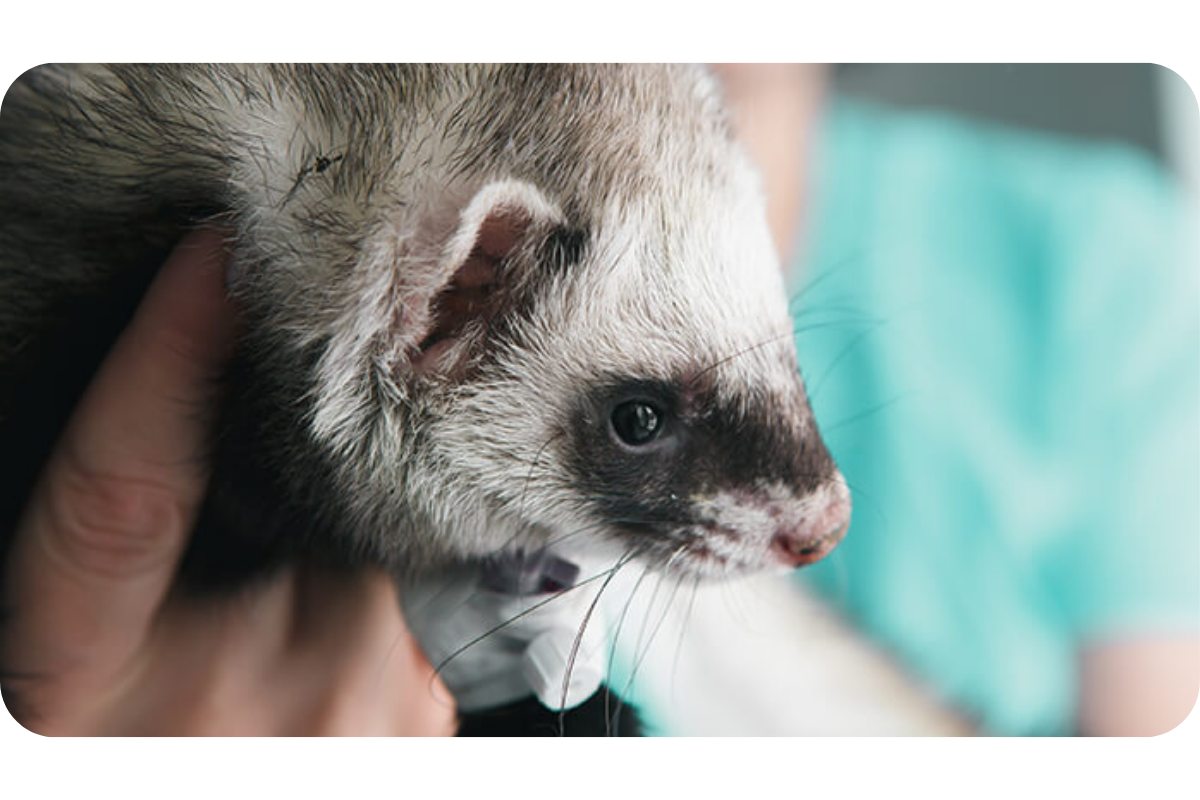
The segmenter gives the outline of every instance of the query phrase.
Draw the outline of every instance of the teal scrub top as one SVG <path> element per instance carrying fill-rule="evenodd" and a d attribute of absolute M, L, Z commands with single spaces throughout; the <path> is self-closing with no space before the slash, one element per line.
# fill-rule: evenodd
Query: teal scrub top
<path fill-rule="evenodd" d="M 1143 633 L 1196 633 L 1200 626 L 1200 305 L 1194 222 L 1174 185 L 1148 157 L 1132 149 L 976 124 L 952 116 L 897 111 L 839 99 L 830 105 L 821 137 L 792 300 L 799 359 L 819 425 L 853 492 L 854 510 L 849 536 L 827 560 L 797 575 L 990 734 L 1070 734 L 1077 708 L 1076 650 L 1080 643 Z"/>

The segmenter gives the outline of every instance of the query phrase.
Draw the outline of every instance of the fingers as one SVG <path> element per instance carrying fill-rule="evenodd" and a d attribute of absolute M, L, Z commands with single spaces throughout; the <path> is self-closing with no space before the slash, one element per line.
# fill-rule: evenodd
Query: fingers
<path fill-rule="evenodd" d="M 380 570 L 333 571 L 314 564 L 290 565 L 270 580 L 223 598 L 172 597 L 156 622 L 151 662 L 138 671 L 135 684 L 100 707 L 90 719 L 74 720 L 76 733 L 219 735 L 444 735 L 453 733 L 457 723 L 454 703 L 404 625 L 392 579 Z"/>
<path fill-rule="evenodd" d="M 293 640 L 292 679 L 280 685 L 294 696 L 313 698 L 314 704 L 300 728 L 335 735 L 451 735 L 457 726 L 455 703 L 424 655 L 404 622 L 393 578 L 381 571 L 363 570 L 348 576 L 308 567 L 299 577 L 295 627 L 301 634 Z"/>
<path fill-rule="evenodd" d="M 134 318 L 98 372 L 54 451 L 22 519 L 7 568 L 5 600 L 13 615 L 2 642 L 6 668 L 46 675 L 99 675 L 119 668 L 133 656 L 169 586 L 203 494 L 207 476 L 205 454 L 214 381 L 232 345 L 235 325 L 232 311 L 223 295 L 224 262 L 218 232 L 204 231 L 187 236 L 163 266 Z"/>

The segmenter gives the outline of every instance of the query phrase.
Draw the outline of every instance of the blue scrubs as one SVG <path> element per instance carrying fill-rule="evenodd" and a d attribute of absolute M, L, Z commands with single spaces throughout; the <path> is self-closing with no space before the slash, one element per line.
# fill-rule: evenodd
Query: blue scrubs
<path fill-rule="evenodd" d="M 854 494 L 854 518 L 848 538 L 830 558 L 799 575 L 986 731 L 998 734 L 1071 733 L 1077 699 L 1076 648 L 1083 641 L 1159 632 L 1196 634 L 1200 626 L 1200 300 L 1194 217 L 1189 219 L 1176 189 L 1148 157 L 1128 148 L 979 125 L 949 116 L 891 111 L 840 99 L 824 120 L 802 256 L 797 264 L 794 309 L 801 366 L 822 431 Z"/>

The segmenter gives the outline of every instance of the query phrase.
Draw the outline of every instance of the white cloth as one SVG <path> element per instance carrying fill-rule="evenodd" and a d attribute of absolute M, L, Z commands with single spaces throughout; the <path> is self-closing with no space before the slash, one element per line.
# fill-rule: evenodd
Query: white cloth
<path fill-rule="evenodd" d="M 607 671 L 608 646 L 603 612 L 594 602 L 597 580 L 555 593 L 511 593 L 489 589 L 482 579 L 482 564 L 470 564 L 400 587 L 401 602 L 406 620 L 462 712 L 469 712 L 499 706 L 534 694 L 551 711 L 574 707 L 589 698 L 599 688 Z M 579 579 L 586 581 L 592 574 L 582 572 Z"/>

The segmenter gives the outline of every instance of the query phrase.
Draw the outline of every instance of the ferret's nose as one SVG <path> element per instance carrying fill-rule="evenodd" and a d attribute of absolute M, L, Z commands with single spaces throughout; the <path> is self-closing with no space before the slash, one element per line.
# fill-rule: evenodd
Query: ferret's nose
<path fill-rule="evenodd" d="M 771 549 L 776 558 L 788 567 L 797 568 L 817 562 L 829 554 L 845 536 L 850 522 L 850 502 L 845 496 L 837 496 L 827 502 L 825 506 L 796 525 L 783 528 L 777 531 L 772 541 Z"/>

